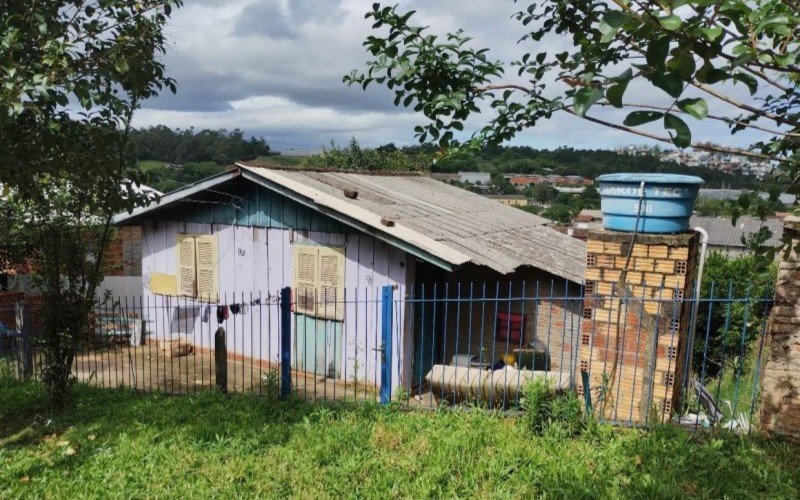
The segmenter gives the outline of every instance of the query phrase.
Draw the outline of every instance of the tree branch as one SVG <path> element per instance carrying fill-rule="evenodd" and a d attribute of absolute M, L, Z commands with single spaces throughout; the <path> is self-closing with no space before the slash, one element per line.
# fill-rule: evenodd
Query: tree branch
<path fill-rule="evenodd" d="M 491 84 L 483 86 L 477 87 L 473 87 L 472 90 L 477 94 L 479 94 L 495 90 L 519 90 L 529 94 L 533 94 L 533 89 L 525 87 L 521 85 L 517 84 Z"/>
<path fill-rule="evenodd" d="M 724 122 L 731 124 L 735 124 L 773 134 L 788 137 L 796 137 L 800 138 L 800 133 L 775 130 L 723 116 L 708 114 L 707 118 Z M 667 112 L 668 108 L 660 106 L 641 104 L 622 104 L 626 107 L 633 107 L 643 109 L 648 109 Z M 680 109 L 676 112 L 685 113 L 685 112 Z M 608 104 L 599 104 L 603 106 L 608 106 Z"/>
<path fill-rule="evenodd" d="M 754 107 L 736 100 L 723 94 L 709 86 L 692 80 L 691 84 L 697 88 L 727 103 L 744 110 L 771 120 L 779 124 L 784 123 L 792 125 L 795 127 L 800 127 L 800 121 L 789 119 Z"/>
<path fill-rule="evenodd" d="M 674 143 L 670 137 L 655 134 L 634 128 L 585 115 L 583 116 L 578 115 L 570 106 L 562 106 L 557 109 L 590 122 L 650 139 L 674 145 Z M 768 161 L 776 161 L 787 164 L 788 160 L 774 157 L 736 148 L 730 148 L 721 146 L 709 145 L 698 143 L 691 143 L 690 148 L 712 152 L 734 154 L 756 159 Z M 517 90 L 522 91 L 530 95 L 534 99 L 547 104 L 555 104 L 553 101 L 542 96 L 534 94 L 533 90 L 522 85 L 516 84 L 492 84 L 484 86 L 478 87 L 473 87 L 473 92 L 480 93 L 496 90 Z M 667 108 L 659 108 L 654 106 L 651 108 L 663 111 Z"/>

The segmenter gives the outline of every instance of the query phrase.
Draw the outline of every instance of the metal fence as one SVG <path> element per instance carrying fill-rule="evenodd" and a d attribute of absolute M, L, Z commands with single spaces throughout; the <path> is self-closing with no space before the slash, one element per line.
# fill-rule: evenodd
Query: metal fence
<path fill-rule="evenodd" d="M 758 404 L 767 315 L 772 304 L 772 294 L 735 296 L 733 284 L 711 284 L 700 299 L 664 288 L 643 292 L 641 298 L 622 293 L 604 294 L 558 282 L 506 283 L 439 283 L 405 289 L 389 287 L 346 290 L 333 297 L 285 289 L 268 293 L 223 294 L 215 302 L 153 295 L 107 298 L 98 303 L 76 353 L 72 372 L 78 381 L 103 387 L 124 387 L 177 394 L 211 390 L 319 400 L 397 402 L 422 409 L 456 404 L 513 411 L 523 406 L 526 386 L 542 382 L 555 391 L 576 392 L 586 409 L 605 421 L 637 425 L 648 421 L 674 419 L 691 425 L 748 428 Z M 41 372 L 43 340 L 40 308 L 57 306 L 28 298 L 0 306 L 0 360 L 7 375 L 36 378 Z M 615 313 L 602 315 L 591 310 L 598 304 Z"/>

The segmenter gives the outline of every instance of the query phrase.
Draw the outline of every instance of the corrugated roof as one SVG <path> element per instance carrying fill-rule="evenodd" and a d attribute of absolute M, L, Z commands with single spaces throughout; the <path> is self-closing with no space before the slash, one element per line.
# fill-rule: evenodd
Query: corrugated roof
<path fill-rule="evenodd" d="M 502 274 L 507 274 L 522 266 L 531 266 L 576 282 L 583 281 L 585 262 L 585 243 L 544 226 L 546 220 L 530 213 L 500 204 L 490 199 L 427 177 L 416 175 L 407 176 L 297 170 L 283 170 L 238 164 L 246 171 L 314 200 L 316 204 L 340 212 L 413 245 L 427 246 L 426 250 L 455 265 L 469 262 L 490 268 Z M 352 200 L 344 195 L 345 188 L 357 191 L 358 197 Z M 394 222 L 393 228 L 380 223 L 380 219 L 388 219 Z"/>
<path fill-rule="evenodd" d="M 743 216 L 738 218 L 736 225 L 732 225 L 732 220 L 728 217 L 710 217 L 693 215 L 690 220 L 691 227 L 700 226 L 709 233 L 709 245 L 725 247 L 745 248 L 741 240 L 743 235 L 749 236 L 757 232 L 763 224 L 771 230 L 773 236 L 765 242 L 765 246 L 774 247 L 779 246 L 783 231 L 783 221 L 779 219 L 767 219 L 763 221 L 755 217 Z"/>

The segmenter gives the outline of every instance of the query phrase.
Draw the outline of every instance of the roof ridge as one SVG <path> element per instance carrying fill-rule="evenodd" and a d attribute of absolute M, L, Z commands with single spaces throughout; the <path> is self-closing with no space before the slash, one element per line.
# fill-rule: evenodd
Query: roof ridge
<path fill-rule="evenodd" d="M 265 169 L 269 170 L 299 172 L 334 173 L 361 175 L 383 176 L 390 177 L 394 176 L 413 177 L 429 177 L 430 171 L 395 170 L 359 169 L 346 169 L 338 168 L 316 167 L 288 166 L 284 165 L 272 164 L 268 162 L 237 162 L 237 165 L 242 165 L 251 168 Z"/>

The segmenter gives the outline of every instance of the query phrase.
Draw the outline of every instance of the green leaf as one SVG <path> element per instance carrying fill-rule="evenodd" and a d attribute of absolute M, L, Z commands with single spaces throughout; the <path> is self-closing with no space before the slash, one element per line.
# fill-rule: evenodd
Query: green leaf
<path fill-rule="evenodd" d="M 606 92 L 606 98 L 610 104 L 618 108 L 622 108 L 622 98 L 626 90 L 628 85 L 628 81 L 622 81 L 624 82 L 617 83 L 609 87 Z"/>
<path fill-rule="evenodd" d="M 691 146 L 691 132 L 687 124 L 679 117 L 669 113 L 664 116 L 664 125 L 666 129 L 674 131 L 674 135 L 670 132 L 670 136 L 674 144 L 680 148 L 685 148 Z"/>
<path fill-rule="evenodd" d="M 633 75 L 631 68 L 629 68 L 619 75 L 615 77 L 610 78 L 611 81 L 621 82 L 625 82 L 626 83 L 632 79 Z"/>
<path fill-rule="evenodd" d="M 733 80 L 745 84 L 748 88 L 751 95 L 755 94 L 758 89 L 758 81 L 751 75 L 742 73 L 738 73 L 733 76 Z"/>
<path fill-rule="evenodd" d="M 667 72 L 653 75 L 651 81 L 657 87 L 663 90 L 672 97 L 678 98 L 683 91 L 684 86 L 684 82 L 676 73 Z"/>
<path fill-rule="evenodd" d="M 680 28 L 682 24 L 682 21 L 680 17 L 674 14 L 669 16 L 665 16 L 658 18 L 661 25 L 665 28 L 669 30 L 676 30 Z"/>
<path fill-rule="evenodd" d="M 707 117 L 708 113 L 708 106 L 705 100 L 701 98 L 692 98 L 688 99 L 684 99 L 677 102 L 678 108 L 697 119 L 701 120 Z"/>
<path fill-rule="evenodd" d="M 759 23 L 756 29 L 756 33 L 760 33 L 768 27 L 775 25 L 785 25 L 789 23 L 789 19 L 786 15 L 778 14 L 776 15 L 768 16 Z"/>
<path fill-rule="evenodd" d="M 690 79 L 695 72 L 696 66 L 693 55 L 689 52 L 681 51 L 666 64 L 668 68 L 679 75 L 685 80 Z"/>
<path fill-rule="evenodd" d="M 628 114 L 623 123 L 624 125 L 629 126 L 636 126 L 652 122 L 661 118 L 664 114 L 660 112 L 652 111 L 635 111 Z"/>
<path fill-rule="evenodd" d="M 722 27 L 715 26 L 710 28 L 703 28 L 700 30 L 707 40 L 712 42 L 716 40 L 723 32 Z"/>
<path fill-rule="evenodd" d="M 713 67 L 714 66 L 707 62 L 697 71 L 696 76 L 697 80 L 702 83 L 711 84 L 717 83 L 721 81 L 727 80 L 729 76 L 727 72 Z"/>
<path fill-rule="evenodd" d="M 116 70 L 120 73 L 125 73 L 129 70 L 129 66 L 127 62 L 124 58 L 117 58 L 114 64 Z"/>
<path fill-rule="evenodd" d="M 656 67 L 664 67 L 665 62 L 669 51 L 670 40 L 666 37 L 662 37 L 651 41 L 646 50 L 646 58 L 648 65 Z"/>
<path fill-rule="evenodd" d="M 573 110 L 578 116 L 583 117 L 588 111 L 590 107 L 603 97 L 603 92 L 599 88 L 593 87 L 583 87 L 576 92 L 573 98 L 574 102 Z"/>
<path fill-rule="evenodd" d="M 614 10 L 607 12 L 599 24 L 598 28 L 602 35 L 601 39 L 601 43 L 607 43 L 613 40 L 622 24 L 626 21 L 627 17 L 623 12 Z"/>

